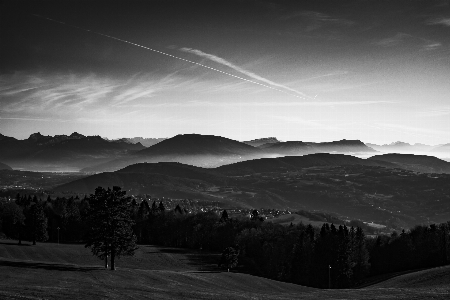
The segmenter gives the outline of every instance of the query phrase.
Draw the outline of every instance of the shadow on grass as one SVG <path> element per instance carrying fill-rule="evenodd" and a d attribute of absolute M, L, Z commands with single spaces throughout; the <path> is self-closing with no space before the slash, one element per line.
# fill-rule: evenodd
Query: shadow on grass
<path fill-rule="evenodd" d="M 188 254 L 193 252 L 194 250 L 187 249 L 183 248 L 160 248 L 159 251 L 163 253 L 180 254 Z"/>
<path fill-rule="evenodd" d="M 218 264 L 220 260 L 220 254 L 209 253 L 205 252 L 205 253 L 198 252 L 196 253 L 186 253 L 186 257 L 188 258 L 188 262 L 187 264 L 195 267 L 199 270 L 197 271 L 205 272 L 205 271 L 213 273 L 217 273 L 222 272 L 222 269 L 218 267 Z"/>
<path fill-rule="evenodd" d="M 66 271 L 87 272 L 95 270 L 102 270 L 105 268 L 99 267 L 93 267 L 59 264 L 50 263 L 36 262 L 12 261 L 0 260 L 0 266 L 16 267 L 20 268 L 43 269 L 49 270 Z"/>
<path fill-rule="evenodd" d="M 31 246 L 31 244 L 23 244 L 25 243 L 20 244 L 17 242 L 8 242 L 0 241 L 1 246 L 2 245 L 15 246 Z"/>
<path fill-rule="evenodd" d="M 218 264 L 220 260 L 221 254 L 204 251 L 196 249 L 180 248 L 168 247 L 160 247 L 156 246 L 156 252 L 155 249 L 155 245 L 150 247 L 154 249 L 148 249 L 151 250 L 144 253 L 149 254 L 159 254 L 163 253 L 172 254 L 179 254 L 182 256 L 174 256 L 177 257 L 184 257 L 185 259 L 182 258 L 188 265 L 194 267 L 199 272 L 203 272 L 219 273 L 223 271 L 223 269 L 219 268 Z"/>

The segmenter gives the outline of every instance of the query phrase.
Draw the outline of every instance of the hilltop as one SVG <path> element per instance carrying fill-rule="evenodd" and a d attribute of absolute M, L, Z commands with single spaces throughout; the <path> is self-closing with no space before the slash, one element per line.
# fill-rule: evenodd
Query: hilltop
<path fill-rule="evenodd" d="M 433 156 L 420 155 L 406 154 L 394 154 L 390 154 L 376 155 L 371 157 L 367 160 L 378 161 L 383 161 L 396 164 L 401 168 L 418 172 L 429 173 L 445 173 L 450 174 L 450 163 L 440 159 Z"/>
<path fill-rule="evenodd" d="M 0 170 L 13 170 L 11 167 L 5 164 L 0 162 Z"/>
<path fill-rule="evenodd" d="M 269 138 L 264 138 L 256 139 L 248 141 L 244 141 L 243 143 L 250 145 L 254 147 L 259 147 L 265 145 L 269 145 L 274 143 L 278 143 L 280 142 L 277 138 L 273 137 L 267 137 Z"/>

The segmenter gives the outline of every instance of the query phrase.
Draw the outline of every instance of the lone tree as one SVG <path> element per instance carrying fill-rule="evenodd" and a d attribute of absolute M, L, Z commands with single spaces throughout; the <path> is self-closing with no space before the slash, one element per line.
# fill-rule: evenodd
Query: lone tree
<path fill-rule="evenodd" d="M 119 186 L 114 186 L 112 190 L 109 188 L 106 190 L 101 187 L 96 188 L 95 194 L 91 195 L 89 201 L 90 209 L 88 215 L 88 221 L 89 227 L 87 239 L 86 248 L 91 248 L 92 253 L 102 259 L 105 259 L 105 266 L 107 269 L 107 257 L 110 256 L 111 260 L 111 270 L 115 270 L 115 258 L 118 257 L 128 255 L 132 256 L 137 248 L 136 243 L 136 238 L 131 227 L 135 224 L 131 216 L 132 208 L 130 197 L 125 197 L 126 192 L 121 190 Z"/>
<path fill-rule="evenodd" d="M 238 264 L 238 260 L 239 254 L 240 252 L 239 247 L 228 247 L 223 250 L 219 266 L 220 267 L 224 264 L 228 271 L 228 273 L 231 268 L 235 268 Z"/>

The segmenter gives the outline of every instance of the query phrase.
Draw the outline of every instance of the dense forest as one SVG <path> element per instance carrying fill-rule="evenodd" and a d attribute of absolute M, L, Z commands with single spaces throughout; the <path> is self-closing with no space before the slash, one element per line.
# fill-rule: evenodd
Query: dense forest
<path fill-rule="evenodd" d="M 132 199 L 129 205 L 129 212 L 134 220 L 134 231 L 140 244 L 151 244 L 175 247 L 180 247 L 227 253 L 234 249 L 239 261 L 238 268 L 242 271 L 269 278 L 308 286 L 326 288 L 342 288 L 356 286 L 362 282 L 365 277 L 412 269 L 433 267 L 448 264 L 450 256 L 450 222 L 440 224 L 418 225 L 411 229 L 371 238 L 366 237 L 363 229 L 359 227 L 336 226 L 325 222 L 320 229 L 304 224 L 285 226 L 268 222 L 259 217 L 257 209 L 253 211 L 250 218 L 229 218 L 225 210 L 220 216 L 213 212 L 189 213 L 178 205 L 174 210 L 166 210 L 162 202 L 151 202 L 144 200 L 139 203 Z M 87 219 L 90 212 L 89 198 L 61 198 L 41 200 L 34 196 L 17 195 L 16 200 L 0 204 L 0 230 L 6 238 L 36 242 L 84 242 L 88 227 Z"/>

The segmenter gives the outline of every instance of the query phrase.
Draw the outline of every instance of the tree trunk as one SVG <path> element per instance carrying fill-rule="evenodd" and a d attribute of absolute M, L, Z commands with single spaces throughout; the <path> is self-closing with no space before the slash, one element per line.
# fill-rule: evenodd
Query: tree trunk
<path fill-rule="evenodd" d="M 111 270 L 115 270 L 115 252 L 114 247 L 111 247 Z"/>
<path fill-rule="evenodd" d="M 33 234 L 33 238 L 32 236 L 33 241 L 33 245 L 36 245 L 36 218 L 35 214 L 36 214 L 34 210 L 33 213 L 33 232 L 32 230 Z M 34 209 L 36 209 L 35 206 Z"/>
<path fill-rule="evenodd" d="M 108 269 L 108 245 L 106 242 L 105 247 L 105 262 L 104 260 L 105 265 L 105 269 Z"/>

